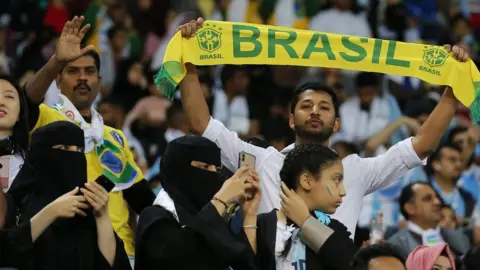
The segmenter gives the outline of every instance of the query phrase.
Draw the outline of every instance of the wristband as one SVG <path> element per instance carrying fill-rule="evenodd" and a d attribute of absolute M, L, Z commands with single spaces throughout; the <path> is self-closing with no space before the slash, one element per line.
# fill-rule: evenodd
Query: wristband
<path fill-rule="evenodd" d="M 225 211 L 228 207 L 227 204 L 222 200 L 216 197 L 213 197 L 212 199 L 213 201 L 217 201 L 221 203 L 225 206 Z"/>

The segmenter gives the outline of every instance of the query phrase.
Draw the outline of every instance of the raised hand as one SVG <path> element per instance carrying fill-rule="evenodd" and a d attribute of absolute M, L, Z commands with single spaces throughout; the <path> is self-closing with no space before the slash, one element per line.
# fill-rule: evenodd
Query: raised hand
<path fill-rule="evenodd" d="M 310 212 L 307 206 L 301 197 L 296 194 L 293 190 L 290 190 L 283 182 L 281 183 L 282 191 L 280 194 L 281 200 L 281 210 L 285 216 L 295 223 L 300 228 L 304 222 L 310 217 Z"/>
<path fill-rule="evenodd" d="M 250 172 L 250 176 L 254 179 L 251 182 L 253 188 L 247 192 L 253 194 L 252 198 L 245 199 L 241 199 L 240 205 L 242 210 L 245 217 L 250 216 L 256 216 L 258 212 L 258 208 L 261 200 L 261 195 L 260 180 L 256 172 Z"/>
<path fill-rule="evenodd" d="M 200 17 L 195 21 L 196 20 L 189 21 L 191 22 L 182 25 L 177 28 L 177 31 L 181 31 L 182 35 L 182 37 L 186 38 L 190 38 L 196 35 L 197 30 L 201 28 L 204 22 L 204 19 Z"/>
<path fill-rule="evenodd" d="M 76 195 L 80 189 L 78 187 L 73 190 L 65 194 L 58 198 L 47 206 L 51 208 L 55 214 L 55 218 L 71 218 L 78 214 L 82 216 L 87 216 L 83 209 L 88 209 L 89 205 L 86 203 L 86 199 L 82 196 Z"/>
<path fill-rule="evenodd" d="M 90 45 L 82 49 L 81 48 L 81 43 L 85 35 L 90 28 L 90 24 L 81 27 L 83 23 L 85 18 L 83 16 L 79 17 L 75 16 L 71 21 L 67 21 L 65 24 L 57 44 L 55 55 L 58 62 L 64 63 L 69 62 L 75 60 L 83 55 L 89 51 L 96 50 L 94 46 Z"/>
<path fill-rule="evenodd" d="M 85 183 L 85 188 L 80 188 L 85 198 L 94 210 L 97 217 L 108 215 L 108 205 L 109 193 L 101 186 L 95 182 Z"/>
<path fill-rule="evenodd" d="M 247 199 L 248 197 L 247 191 L 253 188 L 254 184 L 251 182 L 255 182 L 253 177 L 249 169 L 245 167 L 238 169 L 236 173 L 232 177 L 225 181 L 221 189 L 217 193 L 214 197 L 219 199 L 228 204 L 241 199 Z"/>
<path fill-rule="evenodd" d="M 465 50 L 460 47 L 455 45 L 452 49 L 452 46 L 450 45 L 444 45 L 444 49 L 452 53 L 452 56 L 458 61 L 462 62 L 466 62 L 470 57 L 468 53 L 464 51 Z"/>

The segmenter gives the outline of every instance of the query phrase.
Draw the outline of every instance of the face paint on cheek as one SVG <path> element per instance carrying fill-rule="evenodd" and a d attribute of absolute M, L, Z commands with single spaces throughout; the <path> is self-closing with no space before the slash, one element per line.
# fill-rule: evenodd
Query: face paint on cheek
<path fill-rule="evenodd" d="M 328 185 L 326 187 L 327 191 L 331 197 L 332 195 L 333 197 L 333 194 L 330 187 Z"/>

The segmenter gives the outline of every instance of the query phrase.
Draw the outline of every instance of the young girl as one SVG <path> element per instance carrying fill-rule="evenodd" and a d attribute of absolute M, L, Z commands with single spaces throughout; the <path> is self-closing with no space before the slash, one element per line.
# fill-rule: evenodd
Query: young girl
<path fill-rule="evenodd" d="M 329 217 L 328 214 L 333 214 L 340 205 L 343 198 L 346 194 L 343 184 L 343 167 L 340 159 L 336 153 L 327 147 L 316 145 L 299 145 L 286 156 L 280 175 L 282 180 L 282 190 L 281 197 L 282 208 L 259 216 L 251 215 L 246 215 L 244 221 L 244 230 L 255 253 L 258 269 L 267 270 L 279 269 L 284 270 L 337 269 L 348 269 L 357 248 L 350 238 L 350 234 L 342 223 Z M 251 232 L 256 229 L 256 233 Z"/>

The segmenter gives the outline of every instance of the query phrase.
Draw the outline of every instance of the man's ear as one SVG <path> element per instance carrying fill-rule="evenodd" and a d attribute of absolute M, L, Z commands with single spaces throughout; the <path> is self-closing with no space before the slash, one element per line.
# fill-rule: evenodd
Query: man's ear
<path fill-rule="evenodd" d="M 404 206 L 405 212 L 410 216 L 414 215 L 415 213 L 415 206 L 411 203 L 406 203 Z"/>
<path fill-rule="evenodd" d="M 293 131 L 295 128 L 295 121 L 294 116 L 295 115 L 291 114 L 289 116 L 289 126 Z"/>
<path fill-rule="evenodd" d="M 334 123 L 333 128 L 333 132 L 336 132 L 334 133 L 338 132 L 339 128 L 340 130 L 341 125 L 340 118 L 338 117 L 336 117 Z"/>

